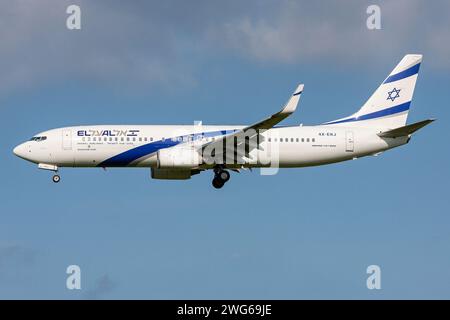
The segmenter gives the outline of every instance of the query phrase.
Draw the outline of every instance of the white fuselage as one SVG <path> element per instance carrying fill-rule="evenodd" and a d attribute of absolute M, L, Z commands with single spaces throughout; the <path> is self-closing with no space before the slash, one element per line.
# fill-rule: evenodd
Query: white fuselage
<path fill-rule="evenodd" d="M 154 168 L 158 166 L 157 152 L 163 149 L 211 141 L 246 126 L 170 125 L 96 125 L 59 128 L 40 133 L 36 137 L 46 137 L 40 141 L 31 140 L 21 144 L 14 149 L 15 154 L 34 163 L 53 165 L 59 167 L 147 167 Z M 262 133 L 262 148 L 251 151 L 252 161 L 236 165 L 231 164 L 226 167 L 257 167 L 274 166 L 274 160 L 277 167 L 302 167 L 326 164 L 353 159 L 358 157 L 375 154 L 408 142 L 408 137 L 390 138 L 381 138 L 377 135 L 380 131 L 374 128 L 333 126 L 329 125 L 320 125 L 316 126 L 298 126 L 276 127 Z M 200 164 L 198 168 L 211 168 L 206 164 Z"/>

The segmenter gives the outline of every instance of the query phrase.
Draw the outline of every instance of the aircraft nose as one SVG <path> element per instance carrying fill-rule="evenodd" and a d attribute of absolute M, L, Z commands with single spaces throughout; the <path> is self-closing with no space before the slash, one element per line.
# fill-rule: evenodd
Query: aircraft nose
<path fill-rule="evenodd" d="M 19 150 L 19 146 L 17 146 L 13 149 L 13 153 L 17 156 L 18 156 Z"/>
<path fill-rule="evenodd" d="M 17 146 L 13 149 L 13 153 L 17 156 L 23 158 L 25 157 L 25 149 L 23 144 L 21 144 Z"/>

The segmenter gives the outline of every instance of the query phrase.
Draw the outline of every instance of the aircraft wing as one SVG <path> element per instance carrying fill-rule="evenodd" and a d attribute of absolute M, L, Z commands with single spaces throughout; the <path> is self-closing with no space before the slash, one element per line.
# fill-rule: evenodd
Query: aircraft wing
<path fill-rule="evenodd" d="M 258 130 L 266 130 L 271 128 L 291 115 L 296 109 L 301 95 L 303 91 L 304 85 L 300 83 L 284 107 L 278 112 L 263 120 L 227 135 L 225 135 L 213 141 L 208 142 L 200 146 L 203 156 L 210 157 L 210 150 L 214 150 L 213 156 L 224 154 L 226 146 L 225 140 L 230 141 L 235 139 L 237 142 L 234 149 L 235 152 L 234 157 L 247 157 L 250 152 L 256 148 L 259 148 L 260 138 L 258 137 L 257 142 L 254 142 L 254 137 L 258 135 Z M 236 154 L 240 149 L 245 150 L 245 154 Z M 245 148 L 241 148 L 243 143 L 246 143 Z"/>

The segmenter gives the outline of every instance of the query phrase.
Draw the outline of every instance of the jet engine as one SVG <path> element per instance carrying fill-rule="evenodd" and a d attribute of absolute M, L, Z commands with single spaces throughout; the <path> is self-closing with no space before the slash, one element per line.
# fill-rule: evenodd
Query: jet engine
<path fill-rule="evenodd" d="M 192 169 L 197 167 L 202 164 L 202 158 L 200 154 L 192 147 L 171 147 L 173 148 L 160 149 L 157 154 L 157 169 Z"/>

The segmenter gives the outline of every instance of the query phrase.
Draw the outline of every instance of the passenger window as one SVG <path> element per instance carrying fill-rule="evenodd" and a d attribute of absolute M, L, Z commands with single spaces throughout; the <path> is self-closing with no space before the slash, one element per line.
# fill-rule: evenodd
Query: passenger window
<path fill-rule="evenodd" d="M 310 142 L 310 140 L 311 139 L 307 138 L 307 142 Z"/>
<path fill-rule="evenodd" d="M 153 137 L 150 137 L 150 141 L 153 141 Z"/>
<path fill-rule="evenodd" d="M 268 138 L 268 142 L 271 142 L 271 138 Z"/>
<path fill-rule="evenodd" d="M 296 138 L 296 142 L 298 143 L 299 142 L 299 138 Z"/>
<path fill-rule="evenodd" d="M 304 142 L 304 138 L 301 138 L 301 142 Z"/>
<path fill-rule="evenodd" d="M 315 142 L 315 138 L 312 138 L 312 142 Z"/>
<path fill-rule="evenodd" d="M 294 142 L 294 140 L 295 139 L 291 138 L 291 142 Z"/>
<path fill-rule="evenodd" d="M 96 141 L 96 137 L 93 137 L 93 141 Z"/>

